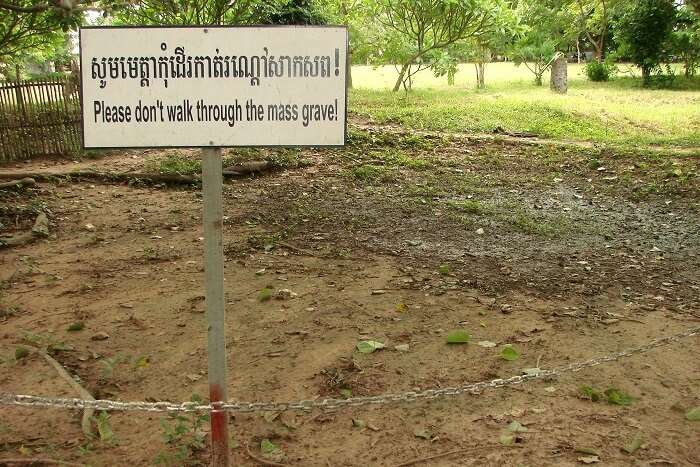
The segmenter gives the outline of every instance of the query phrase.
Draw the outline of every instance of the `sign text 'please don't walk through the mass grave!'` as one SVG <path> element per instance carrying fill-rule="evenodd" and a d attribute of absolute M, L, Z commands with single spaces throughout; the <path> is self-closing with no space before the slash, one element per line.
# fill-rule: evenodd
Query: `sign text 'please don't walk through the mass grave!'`
<path fill-rule="evenodd" d="M 189 147 L 343 145 L 345 140 L 347 91 L 346 84 L 347 32 L 345 27 L 261 27 L 98 27 L 80 29 L 84 147 L 89 148 L 132 147 Z"/>

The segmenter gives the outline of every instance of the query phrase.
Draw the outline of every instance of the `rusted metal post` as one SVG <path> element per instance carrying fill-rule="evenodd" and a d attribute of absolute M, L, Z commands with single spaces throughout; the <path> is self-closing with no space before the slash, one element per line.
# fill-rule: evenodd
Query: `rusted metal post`
<path fill-rule="evenodd" d="M 222 160 L 220 148 L 205 148 L 202 155 L 202 175 L 204 210 L 203 214 L 204 230 L 205 286 L 205 305 L 208 327 L 208 379 L 210 391 L 210 402 L 214 404 L 227 400 L 227 374 L 225 336 L 225 319 L 223 277 L 224 268 L 223 253 Z M 229 467 L 229 457 L 228 414 L 224 411 L 211 410 L 211 427 L 212 467 Z"/>

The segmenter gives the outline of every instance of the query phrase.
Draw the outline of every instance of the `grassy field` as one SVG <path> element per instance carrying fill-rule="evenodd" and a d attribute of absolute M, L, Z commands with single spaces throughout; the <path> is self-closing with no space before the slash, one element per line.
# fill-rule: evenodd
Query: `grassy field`
<path fill-rule="evenodd" d="M 354 88 L 351 93 L 351 110 L 378 123 L 392 122 L 415 128 L 471 132 L 492 132 L 499 128 L 507 131 L 530 132 L 546 138 L 631 145 L 700 146 L 700 79 L 688 80 L 679 77 L 673 90 L 641 89 L 639 78 L 625 74 L 607 83 L 592 83 L 583 76 L 581 65 L 569 65 L 569 94 L 562 96 L 552 93 L 547 86 L 538 87 L 533 84 L 532 76 L 525 67 L 516 67 L 511 63 L 495 63 L 488 66 L 486 74 L 487 90 L 476 90 L 473 66 L 468 64 L 461 65 L 454 86 L 448 86 L 445 78 L 435 78 L 429 70 L 416 76 L 413 91 L 407 95 L 403 92 L 395 93 L 390 92 L 396 73 L 393 67 L 354 66 L 353 71 Z M 629 67 L 623 66 L 624 71 L 634 71 Z"/>

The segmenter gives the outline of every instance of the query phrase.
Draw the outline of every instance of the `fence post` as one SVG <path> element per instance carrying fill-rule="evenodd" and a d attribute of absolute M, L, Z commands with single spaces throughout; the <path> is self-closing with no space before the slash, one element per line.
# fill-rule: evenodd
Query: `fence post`
<path fill-rule="evenodd" d="M 218 402 L 227 401 L 227 381 L 223 274 L 224 270 L 223 251 L 223 221 L 222 190 L 223 182 L 221 148 L 205 148 L 202 152 L 202 175 L 204 208 L 203 217 L 204 228 L 205 306 L 208 328 L 208 377 L 210 393 L 210 402 L 214 405 Z M 211 415 L 212 467 L 229 467 L 229 458 L 228 415 L 225 411 L 213 409 Z"/>

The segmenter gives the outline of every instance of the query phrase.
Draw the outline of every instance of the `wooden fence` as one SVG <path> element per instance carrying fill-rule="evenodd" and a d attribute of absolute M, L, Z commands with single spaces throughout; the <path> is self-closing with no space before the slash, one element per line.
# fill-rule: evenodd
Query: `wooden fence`
<path fill-rule="evenodd" d="M 77 90 L 66 95 L 66 78 L 51 78 L 37 80 L 6 82 L 0 82 L 0 163 L 31 158 L 40 155 L 73 155 L 81 150 L 81 133 L 80 122 L 81 116 L 79 96 Z"/>

